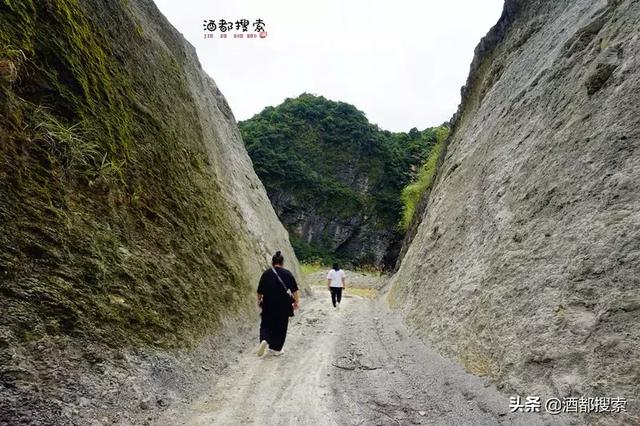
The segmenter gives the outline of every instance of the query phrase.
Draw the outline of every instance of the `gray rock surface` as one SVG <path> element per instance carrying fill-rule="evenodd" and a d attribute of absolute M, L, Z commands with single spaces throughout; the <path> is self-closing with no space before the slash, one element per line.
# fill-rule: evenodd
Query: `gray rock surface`
<path fill-rule="evenodd" d="M 260 273 L 269 266 L 272 253 L 282 250 L 288 268 L 301 279 L 295 254 L 245 150 L 229 106 L 211 78 L 200 67 L 194 48 L 170 25 L 151 0 L 112 2 L 86 1 L 20 2 L 0 5 L 0 59 L 10 72 L 0 83 L 0 364 L 0 425 L 142 424 L 188 395 L 203 382 L 202 371 L 220 372 L 233 359 L 235 342 L 245 337 L 258 318 L 254 292 Z M 49 137 L 28 133 L 44 116 L 55 131 L 69 123 L 67 146 L 51 131 Z M 85 165 L 63 161 L 65 150 L 86 148 Z M 16 27 L 33 28 L 32 19 L 40 32 L 13 33 Z M 115 163 L 122 167 L 120 176 L 103 172 Z M 94 170 L 91 155 L 105 147 L 97 159 L 98 170 Z M 115 124 L 108 135 L 100 126 Z"/>
<path fill-rule="evenodd" d="M 442 353 L 460 360 L 470 371 L 487 376 L 505 388 L 521 395 L 549 395 L 620 396 L 628 398 L 629 417 L 594 416 L 593 422 L 614 423 L 637 421 L 640 409 L 640 139 L 640 1 L 519 1 L 507 0 L 502 19 L 479 44 L 444 159 L 415 236 L 393 280 L 391 303 L 403 311 L 407 321 Z"/>
<path fill-rule="evenodd" d="M 286 228 L 297 235 L 306 243 L 344 256 L 356 263 L 383 268 L 393 268 L 397 255 L 396 243 L 400 241 L 402 237 L 396 230 L 381 228 L 375 224 L 375 218 L 369 217 L 364 213 L 346 218 L 337 218 L 317 210 L 313 207 L 300 202 L 290 194 L 277 193 L 272 196 L 273 206 Z M 370 194 L 374 192 L 372 188 L 364 186 L 360 189 L 363 194 Z"/>

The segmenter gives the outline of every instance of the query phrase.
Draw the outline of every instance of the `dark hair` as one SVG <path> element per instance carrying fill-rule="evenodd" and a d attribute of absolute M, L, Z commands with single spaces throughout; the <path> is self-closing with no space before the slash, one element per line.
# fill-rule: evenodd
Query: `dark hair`
<path fill-rule="evenodd" d="M 278 251 L 273 255 L 272 260 L 272 265 L 282 265 L 284 261 L 284 257 L 282 256 L 281 251 Z"/>
<path fill-rule="evenodd" d="M 338 263 L 334 263 L 333 265 L 333 269 L 336 271 L 338 271 L 340 269 Z"/>

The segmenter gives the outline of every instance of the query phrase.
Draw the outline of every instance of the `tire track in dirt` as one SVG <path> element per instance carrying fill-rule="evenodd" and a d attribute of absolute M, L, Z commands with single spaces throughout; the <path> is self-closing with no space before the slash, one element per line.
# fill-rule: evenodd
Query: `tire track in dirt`
<path fill-rule="evenodd" d="M 508 412 L 509 396 L 502 393 L 487 381 L 465 372 L 458 364 L 442 357 L 426 346 L 406 329 L 398 315 L 388 309 L 383 299 L 370 300 L 355 296 L 344 298 L 340 310 L 333 309 L 325 289 L 317 287 L 315 296 L 306 298 L 298 315 L 291 320 L 284 355 L 258 358 L 254 351 L 257 342 L 248 342 L 237 363 L 230 366 L 207 391 L 189 405 L 174 409 L 156 425 L 224 425 L 247 424 L 276 425 L 397 425 L 414 424 L 437 425 L 552 425 L 573 424 L 567 419 L 531 414 L 515 414 Z"/>
<path fill-rule="evenodd" d="M 341 314 L 328 309 L 325 298 L 305 298 L 299 313 L 290 323 L 284 355 L 278 357 L 270 356 L 259 358 L 255 355 L 254 344 L 249 344 L 237 363 L 231 366 L 209 391 L 180 413 L 174 413 L 157 424 L 210 425 L 257 424 L 311 424 L 324 425 L 339 424 L 331 421 L 332 413 L 330 407 L 321 401 L 327 401 L 329 386 L 332 352 L 337 334 L 331 331 Z"/>

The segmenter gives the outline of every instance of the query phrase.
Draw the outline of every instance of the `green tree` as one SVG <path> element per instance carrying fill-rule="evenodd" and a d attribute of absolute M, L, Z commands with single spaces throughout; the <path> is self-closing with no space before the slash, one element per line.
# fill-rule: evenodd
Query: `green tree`
<path fill-rule="evenodd" d="M 278 205 L 284 200 L 337 221 L 347 221 L 354 217 L 367 218 L 367 223 L 379 229 L 397 230 L 404 207 L 401 192 L 414 176 L 417 169 L 425 160 L 436 141 L 436 131 L 432 129 L 420 131 L 415 128 L 408 133 L 395 133 L 382 130 L 368 121 L 365 114 L 350 104 L 332 101 L 320 96 L 303 94 L 294 99 L 287 99 L 277 107 L 268 107 L 250 119 L 239 123 L 240 130 L 256 171 L 266 188 L 270 198 L 281 215 L 288 213 L 288 206 Z M 294 228 L 290 227 L 294 247 L 300 259 L 344 259 L 343 253 L 337 253 L 319 242 L 311 244 L 303 241 Z M 286 226 L 288 218 L 281 217 Z"/>

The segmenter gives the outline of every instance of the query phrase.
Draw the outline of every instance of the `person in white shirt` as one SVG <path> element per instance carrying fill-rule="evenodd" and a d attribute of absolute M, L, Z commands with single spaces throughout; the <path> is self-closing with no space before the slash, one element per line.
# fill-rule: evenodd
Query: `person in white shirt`
<path fill-rule="evenodd" d="M 346 284 L 345 275 L 344 271 L 340 269 L 338 263 L 333 263 L 333 269 L 328 272 L 327 277 L 327 284 L 329 289 L 331 293 L 331 297 L 334 308 L 339 308 L 341 300 L 342 294 L 342 290 L 346 288 Z"/>

